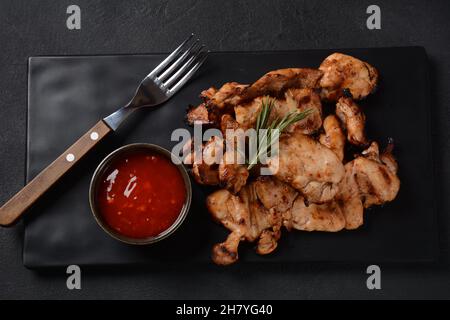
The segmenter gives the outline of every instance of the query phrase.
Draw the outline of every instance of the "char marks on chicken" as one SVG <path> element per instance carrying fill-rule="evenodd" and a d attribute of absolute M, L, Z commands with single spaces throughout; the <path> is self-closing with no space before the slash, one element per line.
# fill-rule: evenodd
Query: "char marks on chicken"
<path fill-rule="evenodd" d="M 299 132 L 295 132 L 281 136 L 279 144 L 279 154 L 277 158 L 269 159 L 269 168 L 274 175 L 280 180 L 290 185 L 302 193 L 309 202 L 318 203 L 323 203 L 333 199 L 338 190 L 338 185 L 344 175 L 344 167 L 342 163 L 334 152 L 314 139 Z"/>
<path fill-rule="evenodd" d="M 323 122 L 324 133 L 321 134 L 319 139 L 320 143 L 332 150 L 337 156 L 340 161 L 342 162 L 344 158 L 345 136 L 337 118 L 335 115 L 328 115 Z"/>
<path fill-rule="evenodd" d="M 364 98 L 375 90 L 378 80 L 378 72 L 374 67 L 367 63 L 351 56 L 340 53 L 333 53 L 323 61 L 319 68 L 323 72 L 323 76 L 320 81 L 321 95 L 324 100 L 331 101 L 336 101 L 343 96 L 352 96 L 356 101 Z"/>
<path fill-rule="evenodd" d="M 350 98 L 345 97 L 341 97 L 338 101 L 336 105 L 336 114 L 341 121 L 343 125 L 347 132 L 347 139 L 351 144 L 359 146 L 363 146 L 367 145 L 368 141 L 365 134 L 365 124 L 366 118 L 363 112 L 359 106 Z"/>

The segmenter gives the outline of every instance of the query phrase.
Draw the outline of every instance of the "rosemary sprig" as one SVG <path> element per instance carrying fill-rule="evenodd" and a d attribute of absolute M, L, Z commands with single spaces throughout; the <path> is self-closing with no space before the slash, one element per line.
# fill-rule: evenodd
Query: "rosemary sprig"
<path fill-rule="evenodd" d="M 256 136 L 257 149 L 256 154 L 249 160 L 247 169 L 249 170 L 257 164 L 262 154 L 268 152 L 276 142 L 282 132 L 291 125 L 305 118 L 311 114 L 313 110 L 309 109 L 302 112 L 293 111 L 280 118 L 278 117 L 269 123 L 269 117 L 275 104 L 274 100 L 270 98 L 262 100 L 262 105 L 260 113 L 258 115 L 255 128 L 257 137 Z M 267 129 L 267 133 L 260 138 L 258 133 L 262 129 Z"/>
<path fill-rule="evenodd" d="M 273 99 L 269 98 L 267 98 L 262 101 L 262 105 L 260 113 L 258 115 L 256 125 L 256 131 L 258 132 L 259 129 L 263 129 L 267 127 L 267 123 L 272 109 L 275 103 Z"/>

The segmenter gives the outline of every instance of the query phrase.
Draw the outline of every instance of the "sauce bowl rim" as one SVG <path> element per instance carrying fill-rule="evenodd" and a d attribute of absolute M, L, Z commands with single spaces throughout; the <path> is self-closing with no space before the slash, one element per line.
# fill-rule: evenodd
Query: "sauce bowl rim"
<path fill-rule="evenodd" d="M 188 172 L 182 163 L 178 164 L 173 163 L 171 156 L 177 157 L 172 152 L 158 145 L 149 143 L 132 143 L 120 147 L 108 154 L 98 165 L 94 172 L 90 182 L 89 193 L 89 202 L 92 214 L 98 225 L 109 235 L 113 238 L 124 243 L 134 245 L 149 245 L 160 241 L 172 235 L 180 226 L 184 221 L 189 211 L 192 198 L 192 188 Z M 146 149 L 154 151 L 168 159 L 173 165 L 177 167 L 183 178 L 186 198 L 184 203 L 177 218 L 171 226 L 156 236 L 144 238 L 134 238 L 123 235 L 111 228 L 104 220 L 96 204 L 96 196 L 98 183 L 99 179 L 112 161 L 124 153 L 141 149 Z"/>

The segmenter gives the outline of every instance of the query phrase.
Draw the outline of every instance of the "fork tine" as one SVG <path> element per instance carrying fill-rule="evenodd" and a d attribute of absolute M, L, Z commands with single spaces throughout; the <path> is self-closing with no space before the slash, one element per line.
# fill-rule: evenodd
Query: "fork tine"
<path fill-rule="evenodd" d="M 193 67 L 170 89 L 169 90 L 169 94 L 172 95 L 178 91 L 195 73 L 201 66 L 203 64 L 207 57 L 210 51 L 206 51 L 208 52 L 201 52 L 199 55 L 203 54 Z"/>
<path fill-rule="evenodd" d="M 189 48 L 173 63 L 157 78 L 161 81 L 164 81 L 172 72 L 182 64 L 186 57 L 190 55 L 190 53 L 194 51 L 195 53 L 195 49 L 197 49 L 199 43 L 199 39 L 198 39 L 194 42 L 193 42 Z"/>
<path fill-rule="evenodd" d="M 148 74 L 147 77 L 154 77 L 166 67 L 184 48 L 187 43 L 193 38 L 194 34 L 192 33 L 188 38 L 184 40 L 182 44 L 181 44 L 165 59 Z"/>
<path fill-rule="evenodd" d="M 204 45 L 203 45 L 184 63 L 165 83 L 164 81 L 164 86 L 168 88 L 170 88 L 182 74 L 189 70 L 191 64 L 195 62 L 198 58 L 201 52 L 204 47 Z"/>

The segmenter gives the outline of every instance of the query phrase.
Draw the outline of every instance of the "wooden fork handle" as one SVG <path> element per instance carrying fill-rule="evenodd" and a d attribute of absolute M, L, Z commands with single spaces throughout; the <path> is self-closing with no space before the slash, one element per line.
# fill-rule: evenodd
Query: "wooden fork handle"
<path fill-rule="evenodd" d="M 96 124 L 61 155 L 49 165 L 32 180 L 27 185 L 0 208 L 0 226 L 10 226 L 28 209 L 56 182 L 84 156 L 105 137 L 113 130 L 102 120 Z"/>

